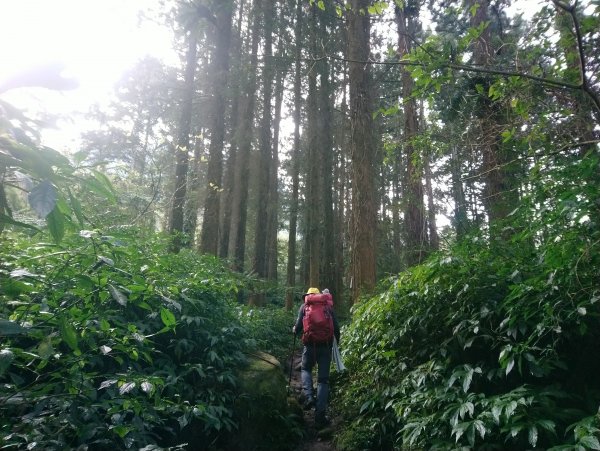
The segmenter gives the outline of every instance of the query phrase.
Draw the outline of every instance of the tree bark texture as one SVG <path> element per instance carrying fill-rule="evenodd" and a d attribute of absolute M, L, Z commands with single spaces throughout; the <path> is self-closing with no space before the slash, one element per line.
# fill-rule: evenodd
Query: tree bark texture
<path fill-rule="evenodd" d="M 301 43 L 302 39 L 302 6 L 303 0 L 296 0 L 296 12 L 294 28 L 295 54 L 294 85 L 294 106 L 293 113 L 294 123 L 293 144 L 291 160 L 292 174 L 291 173 L 292 185 L 292 190 L 290 204 L 287 260 L 286 277 L 286 298 L 285 305 L 288 310 L 293 309 L 294 292 L 294 288 L 296 284 L 296 253 L 299 183 L 299 174 L 300 168 L 299 161 L 300 147 L 301 143 L 300 138 L 300 127 L 302 107 L 302 95 L 301 93 L 302 81 Z"/>
<path fill-rule="evenodd" d="M 204 208 L 200 248 L 200 252 L 218 255 L 220 208 L 220 199 L 223 189 L 222 185 L 223 169 L 223 153 L 225 130 L 226 93 L 228 84 L 229 62 L 229 57 L 233 11 L 233 0 L 223 0 L 217 4 L 213 57 L 211 72 L 212 81 L 211 129 L 207 178 L 206 198 Z"/>
<path fill-rule="evenodd" d="M 308 284 L 312 287 L 319 287 L 320 282 L 322 225 L 322 198 L 321 194 L 322 180 L 321 176 L 322 154 L 319 132 L 319 123 L 321 119 L 319 112 L 319 92 L 317 86 L 317 70 L 313 64 L 308 73 L 307 122 L 308 146 L 305 183 L 306 187 L 306 214 L 307 232 L 306 239 L 308 244 L 309 276 Z M 318 38 L 317 31 L 317 4 L 311 7 L 309 30 L 311 56 L 316 57 L 317 50 L 316 43 Z"/>
<path fill-rule="evenodd" d="M 502 126 L 499 122 L 499 104 L 492 101 L 487 95 L 483 94 L 480 98 L 480 106 L 478 111 L 475 132 L 478 138 L 479 151 L 482 157 L 482 171 L 485 184 L 483 195 L 483 201 L 490 224 L 507 217 L 518 201 L 518 193 L 511 182 L 510 171 L 507 165 L 510 158 L 502 148 L 501 141 Z M 473 58 L 475 66 L 480 67 L 489 66 L 493 59 L 494 53 L 491 30 L 487 25 L 473 46 Z M 469 5 L 476 8 L 475 13 L 471 18 L 471 26 L 475 28 L 489 21 L 489 0 L 470 0 Z M 484 84 L 484 94 L 487 93 L 490 81 L 486 80 Z"/>
<path fill-rule="evenodd" d="M 403 134 L 403 146 L 405 151 L 407 168 L 405 184 L 406 188 L 404 193 L 406 197 L 404 216 L 406 235 L 406 259 L 409 266 L 420 264 L 425 258 L 428 245 L 426 220 L 425 215 L 423 180 L 423 159 L 414 143 L 419 131 L 417 103 L 413 96 L 414 86 L 414 81 L 409 71 L 402 67 L 401 74 L 402 82 L 404 115 Z M 411 15 L 419 9 L 405 2 L 404 8 L 395 7 L 398 30 L 399 53 L 400 59 L 411 52 L 411 42 L 416 28 L 414 23 L 416 19 Z"/>
<path fill-rule="evenodd" d="M 194 88 L 195 74 L 197 58 L 197 33 L 193 30 L 189 33 L 188 40 L 188 47 L 186 55 L 186 62 L 184 78 L 184 87 L 180 119 L 179 123 L 177 144 L 175 148 L 176 158 L 175 181 L 175 187 L 169 225 L 169 232 L 172 236 L 170 251 L 178 253 L 185 242 L 183 234 L 184 218 L 184 205 L 186 197 L 187 183 L 187 175 L 189 163 L 190 132 L 191 128 L 192 109 L 195 89 Z"/>
<path fill-rule="evenodd" d="M 251 51 L 250 60 L 246 74 L 246 88 L 244 89 L 241 107 L 241 121 L 236 136 L 238 152 L 236 158 L 234 177 L 234 187 L 232 199 L 232 209 L 229 238 L 229 255 L 233 262 L 232 268 L 236 271 L 242 271 L 244 267 L 246 236 L 247 208 L 248 189 L 249 161 L 253 138 L 254 118 L 256 100 L 258 48 L 260 36 L 259 32 L 261 24 L 260 16 L 262 0 L 256 0 L 253 6 L 253 13 L 251 35 Z"/>
<path fill-rule="evenodd" d="M 375 238 L 376 221 L 375 198 L 375 155 L 372 134 L 373 121 L 372 113 L 370 65 L 363 63 L 369 60 L 370 44 L 370 18 L 367 11 L 370 2 L 366 0 L 351 0 L 351 9 L 348 13 L 348 48 L 351 122 L 351 135 L 350 144 L 352 168 L 352 215 L 350 235 L 351 243 L 351 254 L 350 259 L 352 284 L 353 302 L 357 302 L 360 295 L 369 291 L 374 287 L 376 279 Z"/>

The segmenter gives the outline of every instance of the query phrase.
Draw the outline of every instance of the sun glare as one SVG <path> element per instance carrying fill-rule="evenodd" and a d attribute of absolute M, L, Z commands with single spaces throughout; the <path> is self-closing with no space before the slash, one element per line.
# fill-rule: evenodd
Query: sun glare
<path fill-rule="evenodd" d="M 18 89 L 4 93 L 2 97 L 19 106 L 31 107 L 32 98 L 42 103 L 45 110 L 65 115 L 73 111 L 83 112 L 92 104 L 106 99 L 122 73 L 147 54 L 169 60 L 173 55 L 171 39 L 167 29 L 152 23 L 140 21 L 139 11 L 156 6 L 157 1 L 150 0 L 1 0 L 0 8 L 0 83 L 34 67 L 60 64 L 64 69 L 61 74 L 77 81 L 78 89 L 61 93 L 27 89 Z"/>

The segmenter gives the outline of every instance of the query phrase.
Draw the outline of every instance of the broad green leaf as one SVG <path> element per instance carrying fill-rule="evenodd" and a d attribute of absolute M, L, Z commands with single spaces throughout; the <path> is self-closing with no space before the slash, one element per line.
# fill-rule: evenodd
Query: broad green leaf
<path fill-rule="evenodd" d="M 119 391 L 120 394 L 122 395 L 130 392 L 136 387 L 136 383 L 134 382 L 127 382 L 120 386 Z"/>
<path fill-rule="evenodd" d="M 28 293 L 33 291 L 33 287 L 29 284 L 18 280 L 7 279 L 2 281 L 0 285 L 0 294 L 11 296 L 16 296 L 23 293 Z"/>
<path fill-rule="evenodd" d="M 111 379 L 113 380 L 106 380 L 102 382 L 99 388 L 99 390 L 102 389 L 109 387 L 117 383 L 119 381 L 115 379 Z"/>
<path fill-rule="evenodd" d="M 600 442 L 598 438 L 594 436 L 590 435 L 589 435 L 582 437 L 579 442 L 579 443 L 587 448 L 587 449 L 600 450 Z"/>
<path fill-rule="evenodd" d="M 0 335 L 6 336 L 9 335 L 17 335 L 26 333 L 29 330 L 12 321 L 4 319 L 0 319 Z"/>
<path fill-rule="evenodd" d="M 47 339 L 43 341 L 38 345 L 37 352 L 41 359 L 46 360 L 50 358 L 55 352 L 50 338 L 47 338 Z"/>
<path fill-rule="evenodd" d="M 536 426 L 534 425 L 529 428 L 528 435 L 529 443 L 535 448 L 537 443 L 538 437 L 538 430 Z"/>
<path fill-rule="evenodd" d="M 32 225 L 28 224 L 18 221 L 15 220 L 9 216 L 3 213 L 0 213 L 0 224 L 7 224 L 16 226 L 26 228 L 40 232 L 40 229 Z"/>
<path fill-rule="evenodd" d="M 51 235 L 56 243 L 60 242 L 64 236 L 65 230 L 65 219 L 63 214 L 55 207 L 50 214 L 46 217 L 46 221 Z"/>
<path fill-rule="evenodd" d="M 160 314 L 162 322 L 166 327 L 171 328 L 175 326 L 176 324 L 176 319 L 173 313 L 169 310 L 165 308 L 161 308 Z"/>
<path fill-rule="evenodd" d="M 319 0 L 317 4 L 318 8 L 322 10 L 326 10 L 325 5 L 323 0 Z"/>
<path fill-rule="evenodd" d="M 127 298 L 124 294 L 111 284 L 108 284 L 108 290 L 111 296 L 118 304 L 122 306 L 126 306 L 128 302 Z"/>
<path fill-rule="evenodd" d="M 514 367 L 514 365 L 515 363 L 513 358 L 511 358 L 508 362 L 506 368 L 506 375 L 507 375 L 511 372 Z"/>
<path fill-rule="evenodd" d="M 41 218 L 45 218 L 55 209 L 58 196 L 56 189 L 52 183 L 48 180 L 45 180 L 32 189 L 28 196 L 29 205 Z"/>
<path fill-rule="evenodd" d="M 92 170 L 93 178 L 88 178 L 85 183 L 93 190 L 97 193 L 103 195 L 108 200 L 112 202 L 116 202 L 116 197 L 114 189 L 110 181 L 106 175 L 99 171 Z"/>
<path fill-rule="evenodd" d="M 75 352 L 79 353 L 78 340 L 77 333 L 75 329 L 72 324 L 63 319 L 60 324 L 60 330 L 61 336 L 64 342 Z"/>
<path fill-rule="evenodd" d="M 71 206 L 81 228 L 82 227 L 83 229 L 84 223 L 84 217 L 82 209 L 81 204 L 77 198 L 72 194 L 71 190 L 68 190 L 68 193 Z"/>
<path fill-rule="evenodd" d="M 117 426 L 116 426 L 112 429 L 120 438 L 124 438 L 133 428 L 131 426 L 119 425 Z"/>
<path fill-rule="evenodd" d="M 110 324 L 107 320 L 103 318 L 100 322 L 100 330 L 102 330 L 104 332 L 108 332 L 110 329 Z"/>

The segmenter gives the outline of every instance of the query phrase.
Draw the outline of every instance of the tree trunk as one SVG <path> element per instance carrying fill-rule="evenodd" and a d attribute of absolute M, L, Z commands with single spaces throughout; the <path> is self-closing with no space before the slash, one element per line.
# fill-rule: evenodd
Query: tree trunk
<path fill-rule="evenodd" d="M 274 4 L 269 1 L 263 1 L 264 33 L 265 31 L 263 47 L 264 56 L 263 73 L 263 104 L 259 135 L 258 162 L 256 179 L 258 188 L 257 197 L 256 219 L 253 266 L 253 272 L 261 279 L 266 279 L 267 273 L 267 242 L 269 186 L 271 170 L 272 144 L 271 128 L 272 124 L 272 112 L 271 108 L 273 75 L 272 47 L 274 12 Z M 264 305 L 264 293 L 257 293 L 248 300 L 251 305 Z"/>
<path fill-rule="evenodd" d="M 480 107 L 477 113 L 476 131 L 478 138 L 478 145 L 482 158 L 482 165 L 481 170 L 485 184 L 483 192 L 483 203 L 486 209 L 490 224 L 507 217 L 518 202 L 518 193 L 510 179 L 510 169 L 507 165 L 510 157 L 502 150 L 501 139 L 502 128 L 499 122 L 498 106 L 483 93 L 480 97 Z M 479 67 L 490 66 L 494 53 L 490 26 L 486 26 L 474 45 L 473 52 L 474 64 Z M 474 29 L 489 21 L 489 0 L 470 0 L 469 6 L 477 8 L 471 19 L 471 25 Z M 487 93 L 488 86 L 491 82 L 484 79 L 484 92 Z"/>
<path fill-rule="evenodd" d="M 253 138 L 254 115 L 256 95 L 258 48 L 259 41 L 261 0 L 256 0 L 253 6 L 253 12 L 251 36 L 251 52 L 249 68 L 246 74 L 246 88 L 244 89 L 241 107 L 241 121 L 236 136 L 238 152 L 236 158 L 234 177 L 234 187 L 232 198 L 232 208 L 229 239 L 229 255 L 232 259 L 232 269 L 242 272 L 244 265 L 246 232 L 248 185 L 248 167 Z"/>
<path fill-rule="evenodd" d="M 317 71 L 313 66 L 308 75 L 307 119 L 308 153 L 306 179 L 306 214 L 307 232 L 306 239 L 308 244 L 309 278 L 308 282 L 311 287 L 318 287 L 320 282 L 321 252 L 321 236 L 322 203 L 321 192 L 322 181 L 320 172 L 322 155 L 319 139 L 319 106 L 317 84 Z M 317 49 L 316 44 L 318 38 L 316 23 L 317 19 L 316 14 L 317 5 L 313 5 L 311 9 L 310 22 L 310 48 L 311 56 L 316 58 Z"/>
<path fill-rule="evenodd" d="M 320 284 L 322 288 L 332 289 L 335 284 L 336 265 L 334 252 L 335 240 L 333 206 L 333 182 L 332 175 L 334 170 L 333 163 L 333 99 L 332 86 L 330 80 L 330 65 L 324 60 L 320 68 L 320 127 L 319 140 L 322 151 L 322 160 L 320 177 L 322 181 L 322 247 L 323 251 Z M 324 21 L 321 28 L 321 34 L 325 36 L 327 32 Z"/>
<path fill-rule="evenodd" d="M 291 176 L 292 182 L 292 190 L 290 204 L 290 210 L 287 261 L 286 278 L 286 298 L 285 305 L 288 310 L 293 309 L 294 289 L 296 282 L 296 248 L 298 209 L 299 185 L 299 174 L 300 134 L 300 128 L 302 105 L 302 97 L 301 90 L 302 84 L 301 71 L 302 67 L 301 56 L 302 22 L 302 8 L 303 0 L 296 0 L 296 15 L 294 28 L 295 48 L 294 98 L 294 108 L 293 113 L 294 123 L 293 146 L 291 158 L 291 162 L 292 172 Z"/>
<path fill-rule="evenodd" d="M 214 51 L 211 71 L 212 81 L 211 133 L 209 149 L 206 196 L 203 218 L 200 248 L 200 252 L 218 255 L 220 208 L 220 196 L 222 191 L 223 151 L 225 128 L 226 93 L 228 80 L 229 64 L 229 54 L 231 37 L 233 2 L 229 1 L 218 2 L 216 15 Z"/>
<path fill-rule="evenodd" d="M 369 60 L 370 44 L 370 18 L 367 12 L 369 4 L 369 0 L 352 0 L 348 18 L 348 44 L 349 74 L 352 130 L 350 144 L 352 167 L 352 190 L 351 255 L 350 260 L 352 284 L 353 302 L 357 302 L 360 295 L 370 291 L 375 285 L 376 278 L 375 239 L 376 220 L 374 182 L 376 172 L 374 168 L 375 160 L 372 132 L 372 117 L 370 65 L 365 63 Z"/>
<path fill-rule="evenodd" d="M 268 211 L 267 252 L 267 280 L 277 281 L 278 276 L 278 246 L 279 190 L 278 176 L 279 170 L 279 130 L 281 121 L 283 97 L 283 78 L 284 74 L 283 70 L 278 69 L 275 87 L 275 109 L 273 127 L 272 164 L 270 174 L 269 206 Z M 278 46 L 278 55 L 284 55 L 284 41 L 281 39 Z"/>
<path fill-rule="evenodd" d="M 201 161 L 204 155 L 204 148 L 203 141 L 201 138 L 195 140 L 193 145 L 194 149 L 194 155 L 191 163 L 192 167 L 188 181 L 189 189 L 186 204 L 184 230 L 185 236 L 188 237 L 191 247 L 193 247 L 197 227 L 198 213 L 200 203 L 201 189 L 202 185 L 205 181 L 205 174 L 203 174 Z M 200 130 L 198 134 L 202 136 L 203 130 Z"/>
<path fill-rule="evenodd" d="M 461 177 L 461 168 L 462 166 L 456 144 L 451 144 L 451 169 L 452 191 L 452 196 L 454 203 L 454 211 L 453 224 L 458 242 L 461 241 L 465 236 L 468 230 L 468 225 L 467 202 Z"/>
<path fill-rule="evenodd" d="M 427 211 L 428 215 L 429 245 L 430 250 L 435 251 L 439 250 L 439 236 L 437 231 L 436 218 L 436 211 L 434 194 L 432 182 L 431 159 L 432 150 L 429 146 L 423 156 L 424 158 L 425 180 L 425 185 L 428 201 Z M 420 114 L 421 124 L 424 130 L 426 128 L 423 102 L 420 103 Z"/>
<path fill-rule="evenodd" d="M 406 230 L 406 250 L 407 262 L 409 266 L 420 264 L 426 256 L 427 236 L 427 230 L 425 218 L 424 193 L 422 179 L 423 158 L 415 147 L 414 142 L 419 132 L 418 123 L 418 111 L 416 101 L 413 97 L 414 82 L 409 71 L 402 67 L 401 72 L 404 110 L 403 141 L 406 157 L 406 163 L 407 167 L 405 189 L 406 204 L 404 215 Z M 399 57 L 401 58 L 410 53 L 411 49 L 411 40 L 416 28 L 414 24 L 415 19 L 412 15 L 414 11 L 419 11 L 416 5 L 405 3 L 403 8 L 396 7 L 395 11 L 398 28 Z"/>
<path fill-rule="evenodd" d="M 229 237 L 231 221 L 233 189 L 238 146 L 236 139 L 238 125 L 241 121 L 240 114 L 240 103 L 241 91 L 238 83 L 232 82 L 230 85 L 231 109 L 230 118 L 231 118 L 230 137 L 229 141 L 231 143 L 225 169 L 223 189 L 220 201 L 219 244 L 219 256 L 222 258 L 227 258 L 229 249 Z M 242 27 L 245 8 L 245 1 L 241 0 L 238 11 L 236 32 L 234 40 L 234 47 L 233 52 L 236 64 L 233 76 L 237 75 L 237 81 L 241 80 L 240 73 L 243 65 L 241 60 L 242 38 Z"/>
<path fill-rule="evenodd" d="M 193 100 L 195 91 L 194 86 L 197 57 L 197 34 L 193 29 L 188 36 L 188 47 L 186 57 L 186 63 L 184 79 L 184 88 L 180 120 L 179 123 L 177 145 L 175 149 L 176 155 L 175 187 L 168 231 L 172 235 L 170 247 L 171 251 L 177 253 L 185 243 L 183 232 L 184 220 L 184 206 L 186 195 L 189 160 L 190 135 Z"/>

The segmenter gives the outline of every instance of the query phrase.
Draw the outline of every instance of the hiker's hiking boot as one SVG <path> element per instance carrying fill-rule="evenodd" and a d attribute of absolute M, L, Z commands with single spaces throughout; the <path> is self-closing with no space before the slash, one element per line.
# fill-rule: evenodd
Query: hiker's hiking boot
<path fill-rule="evenodd" d="M 302 393 L 299 400 L 304 410 L 309 410 L 313 408 L 314 408 L 316 403 L 314 398 L 312 397 L 307 397 Z"/>
<path fill-rule="evenodd" d="M 318 430 L 323 429 L 327 427 L 331 424 L 331 421 L 326 417 L 324 413 L 317 413 L 315 416 L 315 428 Z"/>
<path fill-rule="evenodd" d="M 304 401 L 303 406 L 304 410 L 309 410 L 315 407 L 315 403 L 316 405 L 314 398 L 309 398 Z"/>

